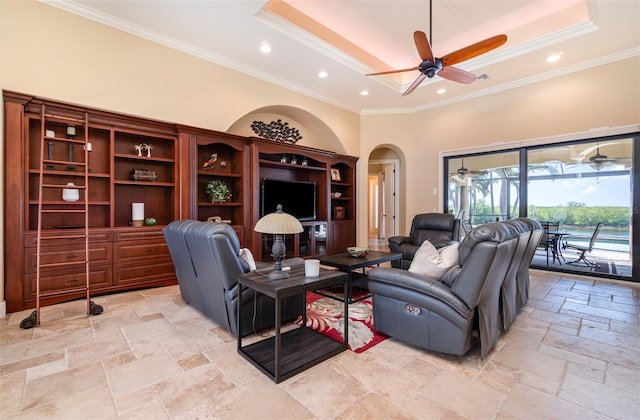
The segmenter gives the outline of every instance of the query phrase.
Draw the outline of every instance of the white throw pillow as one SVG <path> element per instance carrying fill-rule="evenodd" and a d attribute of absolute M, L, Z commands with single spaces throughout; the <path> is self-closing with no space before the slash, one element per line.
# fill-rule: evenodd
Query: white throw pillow
<path fill-rule="evenodd" d="M 248 248 L 241 248 L 239 253 L 239 257 L 243 258 L 247 263 L 249 267 L 250 271 L 252 271 L 256 270 L 256 264 L 253 256 L 251 252 Z"/>
<path fill-rule="evenodd" d="M 433 278 L 438 279 L 442 278 L 447 271 L 457 263 L 458 253 L 458 243 L 451 244 L 438 250 L 426 239 L 415 254 L 408 271 L 414 273 L 419 274 Z"/>

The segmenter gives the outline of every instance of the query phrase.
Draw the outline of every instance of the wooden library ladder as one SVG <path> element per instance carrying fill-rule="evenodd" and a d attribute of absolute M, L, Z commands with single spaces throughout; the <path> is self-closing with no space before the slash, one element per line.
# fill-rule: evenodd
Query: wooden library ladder
<path fill-rule="evenodd" d="M 41 113 L 41 128 L 38 179 L 36 266 L 36 310 L 19 324 L 21 328 L 26 329 L 40 325 L 40 313 L 41 299 L 61 295 L 59 291 L 42 291 L 42 270 L 49 268 L 70 268 L 84 266 L 84 285 L 64 290 L 64 294 L 82 292 L 86 293 L 87 315 L 97 315 L 103 312 L 103 308 L 90 300 L 89 231 L 88 191 L 89 171 L 88 113 L 84 111 L 84 119 L 48 113 L 43 103 Z M 42 262 L 42 244 L 54 240 L 84 240 L 84 249 L 80 257 L 68 255 L 68 261 L 60 262 Z M 52 215 L 57 220 L 64 220 L 70 217 L 73 221 L 83 220 L 82 224 L 70 229 L 61 229 L 58 233 L 43 235 L 43 218 Z M 67 160 L 54 158 L 55 145 L 68 148 L 68 156 Z M 54 123 L 59 128 L 66 125 L 67 137 L 61 137 L 52 130 L 47 129 L 49 123 Z M 82 146 L 84 157 L 82 161 L 74 161 L 74 146 Z M 80 138 L 76 139 L 76 128 L 82 131 Z M 78 181 L 65 183 L 70 178 Z"/>

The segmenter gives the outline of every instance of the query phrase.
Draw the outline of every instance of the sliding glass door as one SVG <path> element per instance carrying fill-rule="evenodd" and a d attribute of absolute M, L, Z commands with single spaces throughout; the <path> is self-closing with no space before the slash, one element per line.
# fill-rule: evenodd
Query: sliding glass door
<path fill-rule="evenodd" d="M 517 217 L 519 202 L 519 167 L 518 152 L 504 152 L 449 159 L 449 187 L 450 209 L 456 214 L 460 214 L 473 225 Z"/>
<path fill-rule="evenodd" d="M 631 183 L 633 142 L 630 137 L 613 140 L 581 143 L 527 150 L 528 174 L 527 194 L 528 198 L 527 215 L 544 222 L 558 223 L 557 231 L 563 234 L 551 239 L 558 242 L 552 253 L 550 263 L 536 255 L 533 262 L 534 266 L 550 265 L 559 269 L 631 276 L 632 246 L 631 234 L 632 218 L 632 196 Z"/>
<path fill-rule="evenodd" d="M 446 210 L 460 215 L 466 230 L 483 223 L 525 216 L 535 218 L 545 226 L 546 231 L 532 262 L 533 267 L 558 271 L 583 272 L 598 276 L 631 279 L 634 258 L 633 225 L 634 209 L 640 209 L 640 204 L 633 194 L 634 150 L 638 143 L 638 136 L 633 135 L 528 147 L 513 150 L 445 157 L 444 167 L 447 171 Z"/>

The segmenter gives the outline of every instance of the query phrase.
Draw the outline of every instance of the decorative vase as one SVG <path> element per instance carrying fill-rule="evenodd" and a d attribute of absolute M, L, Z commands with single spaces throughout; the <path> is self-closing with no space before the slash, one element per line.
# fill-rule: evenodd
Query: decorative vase
<path fill-rule="evenodd" d="M 79 199 L 79 190 L 74 188 L 64 188 L 62 191 L 62 199 L 65 201 L 71 202 L 78 201 Z M 70 186 L 75 186 L 74 182 L 70 182 L 65 185 L 72 187 Z"/>

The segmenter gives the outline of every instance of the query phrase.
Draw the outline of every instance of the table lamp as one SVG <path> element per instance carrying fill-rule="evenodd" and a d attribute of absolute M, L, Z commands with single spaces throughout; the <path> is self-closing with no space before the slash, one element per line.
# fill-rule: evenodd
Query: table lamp
<path fill-rule="evenodd" d="M 283 235 L 288 234 L 293 234 L 302 232 L 303 228 L 300 222 L 294 217 L 282 211 L 282 207 L 279 203 L 275 213 L 270 213 L 259 219 L 254 228 L 254 231 L 261 233 L 274 234 L 274 240 L 272 250 L 272 256 L 275 261 L 275 270 L 268 274 L 269 278 L 275 279 L 288 277 L 288 273 L 282 271 L 282 261 L 286 252 L 286 247 L 283 239 Z"/>

